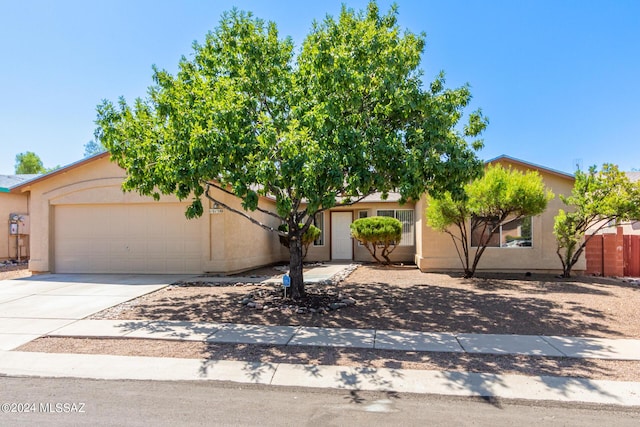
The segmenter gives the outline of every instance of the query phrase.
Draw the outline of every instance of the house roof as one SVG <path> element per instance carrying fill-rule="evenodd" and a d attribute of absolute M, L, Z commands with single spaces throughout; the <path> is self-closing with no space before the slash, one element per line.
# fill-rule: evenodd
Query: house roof
<path fill-rule="evenodd" d="M 66 173 L 78 167 L 82 166 L 86 164 L 110 155 L 110 152 L 104 152 L 91 156 L 87 157 L 83 159 L 57 169 L 48 173 L 41 175 L 37 175 L 30 179 L 20 183 L 10 188 L 10 192 L 22 192 L 26 188 L 31 185 L 47 179 L 51 177 Z"/>
<path fill-rule="evenodd" d="M 107 151 L 83 159 L 62 167 L 46 174 L 40 175 L 0 175 L 0 192 L 21 192 L 29 186 L 54 176 L 62 174 L 96 160 L 101 159 L 111 154 Z M 517 164 L 527 168 L 532 168 L 573 180 L 574 175 L 515 158 L 507 155 L 501 155 L 492 159 L 485 161 L 485 164 L 497 162 L 502 160 Z M 382 200 L 381 193 L 375 193 L 366 197 L 362 202 L 397 202 L 400 198 L 400 194 L 391 192 L 386 200 Z M 627 172 L 627 176 L 633 181 L 640 181 L 640 172 Z"/>
<path fill-rule="evenodd" d="M 489 160 L 485 161 L 485 165 L 486 164 L 497 162 L 503 160 L 520 165 L 527 168 L 531 168 L 546 172 L 555 175 L 573 180 L 575 179 L 575 175 L 571 174 L 546 167 L 519 159 L 504 154 Z"/>
<path fill-rule="evenodd" d="M 625 172 L 625 173 L 631 182 L 635 182 L 640 181 L 640 171 L 633 171 L 631 172 Z"/>
<path fill-rule="evenodd" d="M 17 174 L 13 175 L 0 175 L 0 192 L 8 192 L 14 187 L 21 184 L 26 181 L 33 179 L 39 176 L 38 174 Z"/>

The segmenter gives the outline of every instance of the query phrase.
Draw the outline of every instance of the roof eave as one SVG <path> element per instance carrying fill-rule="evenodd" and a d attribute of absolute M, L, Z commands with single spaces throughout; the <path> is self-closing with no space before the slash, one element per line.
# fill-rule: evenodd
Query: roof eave
<path fill-rule="evenodd" d="M 532 168 L 544 171 L 548 173 L 568 179 L 575 180 L 575 175 L 567 173 L 526 161 L 506 155 L 501 155 L 496 157 L 489 160 L 485 161 L 485 164 L 493 163 L 501 160 L 505 160 L 510 162 L 515 163 L 527 168 Z"/>
<path fill-rule="evenodd" d="M 10 188 L 10 192 L 15 193 L 21 193 L 29 190 L 31 185 L 32 185 L 51 178 L 68 172 L 74 169 L 96 160 L 101 159 L 110 155 L 111 154 L 107 151 L 85 158 L 60 168 L 45 174 L 19 184 Z"/>

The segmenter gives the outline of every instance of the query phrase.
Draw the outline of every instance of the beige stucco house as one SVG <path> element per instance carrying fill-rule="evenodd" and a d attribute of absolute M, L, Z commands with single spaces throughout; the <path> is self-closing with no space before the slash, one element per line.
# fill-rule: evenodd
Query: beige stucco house
<path fill-rule="evenodd" d="M 107 152 L 83 160 L 12 188 L 11 195 L 28 198 L 28 211 L 31 220 L 30 235 L 30 269 L 37 272 L 76 273 L 232 273 L 289 259 L 287 250 L 280 245 L 277 235 L 264 230 L 236 214 L 213 206 L 206 198 L 202 204 L 210 209 L 200 218 L 187 220 L 184 215 L 187 204 L 178 201 L 172 196 L 164 196 L 158 201 L 132 193 L 123 193 L 121 186 L 126 172 L 110 161 Z M 460 265 L 449 237 L 426 227 L 424 219 L 425 200 L 399 205 L 397 196 L 391 194 L 387 201 L 374 194 L 353 206 L 337 208 L 318 214 L 314 221 L 323 233 L 308 250 L 307 261 L 353 260 L 366 262 L 372 259 L 366 249 L 350 237 L 349 226 L 353 220 L 367 216 L 384 215 L 396 217 L 403 223 L 403 238 L 391 258 L 396 262 L 415 262 L 421 270 L 458 270 Z M 553 217 L 561 205 L 557 197 L 542 216 L 532 219 L 531 229 L 533 234 L 531 247 L 498 247 L 487 250 L 478 270 L 559 270 L 552 233 Z M 572 176 L 502 156 L 494 160 L 521 169 L 537 169 L 555 194 L 570 192 L 573 180 Z M 239 208 L 241 203 L 228 195 L 216 194 L 223 202 Z M 262 208 L 275 209 L 275 201 L 266 197 L 259 200 Z M 278 227 L 277 219 L 262 213 L 259 221 Z"/>

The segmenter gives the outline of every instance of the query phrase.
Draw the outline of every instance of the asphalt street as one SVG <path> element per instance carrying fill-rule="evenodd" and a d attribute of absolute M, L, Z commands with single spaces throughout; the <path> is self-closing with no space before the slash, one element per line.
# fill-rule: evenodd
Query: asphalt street
<path fill-rule="evenodd" d="M 117 381 L 103 380 L 0 377 L 0 426 L 44 426 L 91 425 L 106 426 L 196 426 L 201 425 L 294 426 L 351 426 L 368 425 L 419 426 L 541 426 L 548 425 L 579 426 L 640 426 L 640 409 L 595 405 L 562 404 L 555 402 L 517 401 L 423 395 L 280 387 L 213 382 L 155 381 Z"/>

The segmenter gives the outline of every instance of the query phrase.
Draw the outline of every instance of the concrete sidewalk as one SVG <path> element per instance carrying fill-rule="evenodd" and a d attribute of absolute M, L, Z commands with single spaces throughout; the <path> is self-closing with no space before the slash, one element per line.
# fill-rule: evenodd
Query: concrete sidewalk
<path fill-rule="evenodd" d="M 402 369 L 305 365 L 188 359 L 69 354 L 61 354 L 0 351 L 0 375 L 16 376 L 65 377 L 79 378 L 181 381 L 197 381 L 210 380 L 285 386 L 310 387 L 355 390 L 385 391 L 462 396 L 478 396 L 511 399 L 546 400 L 630 406 L 640 406 L 640 383 L 582 379 L 565 377 L 504 375 L 445 371 L 426 371 Z"/>
<path fill-rule="evenodd" d="M 97 320 L 80 320 L 48 333 L 47 336 L 60 337 L 126 338 L 134 338 L 231 343 L 302 346 L 341 347 L 423 352 L 450 352 L 480 354 L 517 355 L 622 360 L 640 360 L 640 340 L 521 335 L 477 334 L 458 334 L 429 332 L 287 326 L 274 326 L 173 321 Z"/>

